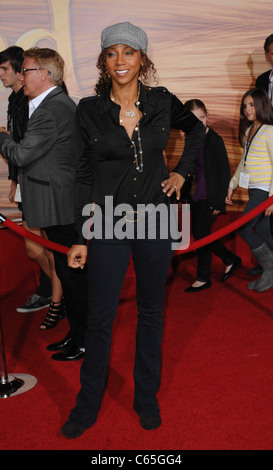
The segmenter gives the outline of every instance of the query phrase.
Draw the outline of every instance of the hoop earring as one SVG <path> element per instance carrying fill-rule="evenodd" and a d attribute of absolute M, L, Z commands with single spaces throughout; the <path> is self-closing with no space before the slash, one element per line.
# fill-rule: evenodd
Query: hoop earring
<path fill-rule="evenodd" d="M 108 70 L 106 70 L 105 75 L 105 80 L 108 82 L 112 81 L 111 80 L 111 76 Z"/>

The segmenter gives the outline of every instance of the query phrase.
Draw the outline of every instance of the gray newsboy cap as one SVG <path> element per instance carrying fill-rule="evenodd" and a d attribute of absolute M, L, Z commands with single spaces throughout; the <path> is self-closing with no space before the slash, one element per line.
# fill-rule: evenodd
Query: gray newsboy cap
<path fill-rule="evenodd" d="M 131 47 L 136 50 L 141 49 L 146 54 L 147 50 L 148 41 L 146 33 L 140 28 L 135 26 L 129 22 L 124 22 L 122 23 L 118 23 L 111 26 L 107 27 L 102 31 L 101 36 L 101 46 L 102 50 L 107 48 L 116 44 L 125 44 Z"/>

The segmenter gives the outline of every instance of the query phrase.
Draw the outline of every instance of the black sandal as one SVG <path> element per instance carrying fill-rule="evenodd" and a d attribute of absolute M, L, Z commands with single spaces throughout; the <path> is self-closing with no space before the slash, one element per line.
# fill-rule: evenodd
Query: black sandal
<path fill-rule="evenodd" d="M 45 319 L 41 324 L 39 328 L 45 330 L 54 328 L 58 323 L 60 319 L 64 317 L 66 315 L 64 299 L 61 299 L 63 300 L 59 302 L 55 302 L 51 301 L 50 304 L 49 310 Z"/>

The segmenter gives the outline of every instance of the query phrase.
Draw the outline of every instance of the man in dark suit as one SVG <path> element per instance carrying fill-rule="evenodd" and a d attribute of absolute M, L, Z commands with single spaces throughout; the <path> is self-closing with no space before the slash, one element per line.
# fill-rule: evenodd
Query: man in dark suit
<path fill-rule="evenodd" d="M 273 104 L 273 33 L 266 38 L 264 45 L 265 56 L 266 60 L 270 65 L 271 69 L 257 77 L 256 83 L 256 87 L 264 89 L 268 94 L 272 104 Z M 272 76 L 272 80 L 271 82 L 271 78 Z"/>
<path fill-rule="evenodd" d="M 0 152 L 7 161 L 16 165 L 19 169 L 19 177 L 25 218 L 29 227 L 39 227 L 44 229 L 49 240 L 70 247 L 74 241 L 74 189 L 76 154 L 74 142 L 74 116 L 76 105 L 62 89 L 64 63 L 62 58 L 56 51 L 46 48 L 33 48 L 24 52 L 24 60 L 20 78 L 24 89 L 24 94 L 29 97 L 29 120 L 23 140 L 18 144 L 6 133 L 4 129 L 0 129 Z M 82 358 L 84 354 L 84 337 L 87 313 L 87 275 L 85 270 L 75 270 L 68 268 L 66 255 L 54 250 L 54 256 L 56 271 L 61 282 L 67 306 L 67 317 L 71 330 L 65 339 L 47 348 L 58 352 L 52 355 L 52 359 L 68 361 Z"/>
<path fill-rule="evenodd" d="M 24 93 L 21 81 L 19 80 L 23 61 L 23 48 L 16 46 L 11 46 L 0 52 L 0 78 L 5 88 L 11 88 L 12 92 L 9 96 L 8 100 L 7 121 L 7 128 L 15 142 L 21 142 L 28 124 L 28 98 Z M 40 266 L 40 277 L 38 286 L 35 293 L 30 296 L 25 304 L 15 310 L 20 313 L 33 312 L 49 306 L 52 293 L 51 290 L 50 269 L 47 254 L 43 247 L 25 238 L 26 255 Z M 16 189 L 18 189 L 18 168 L 9 162 L 8 168 L 9 172 L 8 177 L 11 181 L 9 197 L 11 202 L 15 202 Z M 23 227 L 29 229 L 24 218 L 22 213 L 22 223 Z M 22 203 L 17 201 L 19 210 L 22 211 Z M 41 235 L 40 230 L 35 228 L 34 233 Z"/>

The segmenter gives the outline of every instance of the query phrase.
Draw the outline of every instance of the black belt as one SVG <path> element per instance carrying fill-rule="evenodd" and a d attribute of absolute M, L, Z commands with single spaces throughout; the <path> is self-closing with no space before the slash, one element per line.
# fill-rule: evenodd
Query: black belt
<path fill-rule="evenodd" d="M 116 215 L 114 214 L 115 210 L 115 207 L 112 214 L 110 214 L 114 216 L 112 217 L 123 218 L 128 222 L 136 222 L 140 220 L 146 214 L 150 214 L 156 209 L 156 205 L 152 205 L 155 207 L 151 207 L 147 206 L 144 210 L 139 210 L 132 208 L 132 210 L 125 210 L 121 212 L 121 215 Z M 97 206 L 101 208 L 100 209 L 103 216 L 107 215 L 107 211 L 105 207 L 106 206 Z M 94 215 L 94 211 L 90 211 L 90 216 L 93 217 Z"/>

